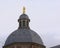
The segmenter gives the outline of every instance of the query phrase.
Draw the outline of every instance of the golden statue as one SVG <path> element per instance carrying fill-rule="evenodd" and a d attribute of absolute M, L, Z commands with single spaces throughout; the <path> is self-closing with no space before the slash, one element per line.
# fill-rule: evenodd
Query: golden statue
<path fill-rule="evenodd" d="M 26 10 L 24 6 L 23 8 L 23 14 L 25 14 L 25 10 Z"/>

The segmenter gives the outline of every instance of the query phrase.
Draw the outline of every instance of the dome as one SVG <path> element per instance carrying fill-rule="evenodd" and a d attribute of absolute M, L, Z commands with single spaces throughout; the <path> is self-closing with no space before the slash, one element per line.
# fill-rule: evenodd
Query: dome
<path fill-rule="evenodd" d="M 10 35 L 7 39 L 5 43 L 5 47 L 7 45 L 9 45 L 13 43 L 22 42 L 20 43 L 25 42 L 30 42 L 39 44 L 43 45 L 42 39 L 41 38 L 37 33 L 30 29 L 17 29 L 17 30 L 10 34 Z"/>
<path fill-rule="evenodd" d="M 29 19 L 28 15 L 24 14 L 23 14 L 18 18 L 21 19 Z"/>

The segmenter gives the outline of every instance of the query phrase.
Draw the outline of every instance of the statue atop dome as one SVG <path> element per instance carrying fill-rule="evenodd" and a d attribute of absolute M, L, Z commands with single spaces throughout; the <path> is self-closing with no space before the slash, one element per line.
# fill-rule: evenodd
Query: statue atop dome
<path fill-rule="evenodd" d="M 25 14 L 26 9 L 27 8 L 23 7 L 23 14 Z"/>

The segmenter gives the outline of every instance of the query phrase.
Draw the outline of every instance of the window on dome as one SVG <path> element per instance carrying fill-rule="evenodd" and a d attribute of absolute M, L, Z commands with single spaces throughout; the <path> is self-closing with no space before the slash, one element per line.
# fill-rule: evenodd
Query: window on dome
<path fill-rule="evenodd" d="M 25 21 L 23 21 L 23 26 L 25 26 Z"/>
<path fill-rule="evenodd" d="M 27 27 L 28 25 L 28 20 L 27 22 Z"/>
<path fill-rule="evenodd" d="M 21 26 L 21 20 L 20 22 L 20 28 Z"/>

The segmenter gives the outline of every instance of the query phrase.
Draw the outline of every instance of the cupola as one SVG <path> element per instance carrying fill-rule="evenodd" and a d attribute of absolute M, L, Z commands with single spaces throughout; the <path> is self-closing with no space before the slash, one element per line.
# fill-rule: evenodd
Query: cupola
<path fill-rule="evenodd" d="M 19 29 L 22 28 L 30 29 L 29 28 L 29 24 L 30 20 L 28 16 L 28 15 L 25 14 L 25 10 L 26 10 L 24 6 L 23 8 L 23 14 L 21 15 L 20 16 L 18 20 L 19 24 Z"/>

